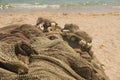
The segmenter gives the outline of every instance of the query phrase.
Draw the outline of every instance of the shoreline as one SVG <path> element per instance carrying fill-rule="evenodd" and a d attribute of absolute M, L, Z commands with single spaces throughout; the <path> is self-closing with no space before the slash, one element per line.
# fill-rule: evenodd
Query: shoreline
<path fill-rule="evenodd" d="M 70 12 L 80 13 L 78 12 L 92 13 L 90 12 L 94 13 L 109 12 L 120 12 L 120 6 L 77 6 L 79 7 L 75 6 L 71 6 L 73 7 L 42 7 L 44 8 L 38 7 L 17 7 L 19 8 L 15 7 L 17 8 L 12 8 L 0 9 L 0 13 L 4 13 L 15 12 L 36 12 L 40 11 L 45 12 L 67 12 L 72 13 Z"/>

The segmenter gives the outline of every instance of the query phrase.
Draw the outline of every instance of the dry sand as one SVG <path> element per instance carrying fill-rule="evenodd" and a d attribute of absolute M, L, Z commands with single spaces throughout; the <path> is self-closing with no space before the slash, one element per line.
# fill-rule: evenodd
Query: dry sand
<path fill-rule="evenodd" d="M 27 13 L 27 12 L 25 13 L 0 13 L 0 27 L 3 27 L 7 25 L 16 24 L 21 24 L 26 23 L 31 24 L 35 24 L 38 17 L 43 17 L 54 20 L 62 27 L 63 27 L 65 23 L 72 23 L 76 24 L 80 26 L 80 30 L 83 30 L 89 33 L 93 38 L 93 48 L 94 52 L 98 59 L 102 64 L 104 64 L 105 71 L 107 75 L 108 75 L 111 80 L 120 80 L 120 45 L 120 12 L 112 12 L 106 13 L 108 12 L 100 13 L 66 13 L 44 12 L 33 12 Z"/>

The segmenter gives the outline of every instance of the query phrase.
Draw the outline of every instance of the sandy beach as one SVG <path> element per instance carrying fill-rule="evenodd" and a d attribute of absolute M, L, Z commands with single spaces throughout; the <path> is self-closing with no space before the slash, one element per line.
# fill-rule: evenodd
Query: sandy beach
<path fill-rule="evenodd" d="M 0 27 L 2 27 L 13 24 L 31 24 L 35 25 L 38 17 L 42 17 L 47 18 L 53 20 L 57 22 L 59 26 L 64 27 L 64 24 L 69 23 L 73 23 L 79 25 L 80 29 L 81 30 L 85 31 L 90 34 L 93 38 L 93 49 L 94 53 L 97 57 L 100 62 L 104 65 L 105 73 L 109 76 L 110 80 L 120 80 L 120 66 L 119 68 L 120 62 L 120 35 L 120 12 L 111 12 L 87 13 L 83 12 L 85 13 L 72 13 L 54 12 L 48 12 L 40 11 L 42 12 L 37 11 L 35 12 L 27 12 L 21 13 L 23 12 L 16 13 L 18 12 L 12 13 L 0 13 Z"/>

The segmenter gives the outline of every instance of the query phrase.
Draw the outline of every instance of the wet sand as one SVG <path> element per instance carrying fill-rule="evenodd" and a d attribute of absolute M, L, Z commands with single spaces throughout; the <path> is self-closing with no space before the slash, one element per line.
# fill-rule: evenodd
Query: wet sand
<path fill-rule="evenodd" d="M 0 13 L 0 27 L 2 27 L 13 24 L 31 24 L 35 25 L 36 21 L 38 17 L 44 17 L 50 19 L 51 19 L 57 22 L 59 26 L 64 27 L 64 24 L 69 23 L 73 23 L 79 25 L 81 31 L 82 30 L 83 30 L 89 33 L 93 38 L 93 50 L 98 59 L 104 66 L 105 71 L 108 76 L 109 76 L 110 80 L 119 80 L 120 78 L 120 66 L 119 68 L 120 60 L 120 25 L 120 12 L 108 12 L 90 13 L 75 13 L 69 12 L 71 13 L 56 12 L 38 11 L 34 12 L 27 12 L 21 13 L 23 12 L 16 13 L 18 12 L 12 13 Z"/>

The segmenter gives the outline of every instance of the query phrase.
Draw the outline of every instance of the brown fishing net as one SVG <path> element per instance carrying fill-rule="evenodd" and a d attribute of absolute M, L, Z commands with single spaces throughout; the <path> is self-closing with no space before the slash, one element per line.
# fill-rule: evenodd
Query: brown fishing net
<path fill-rule="evenodd" d="M 0 80 L 109 80 L 107 76 L 106 76 L 102 67 L 101 68 L 101 63 L 99 63 L 95 57 L 95 56 L 91 50 L 92 49 L 86 50 L 84 50 L 88 48 L 85 48 L 83 51 L 81 45 L 79 45 L 79 42 L 80 38 L 82 34 L 80 35 L 73 33 L 72 34 L 77 35 L 75 38 L 79 38 L 78 39 L 77 41 L 71 41 L 70 37 L 73 35 L 64 34 L 63 32 L 57 33 L 52 33 L 47 32 L 47 34 L 38 29 L 34 26 L 26 24 L 22 25 L 11 25 L 0 29 Z M 87 39 L 84 35 L 83 39 L 84 37 Z"/>

